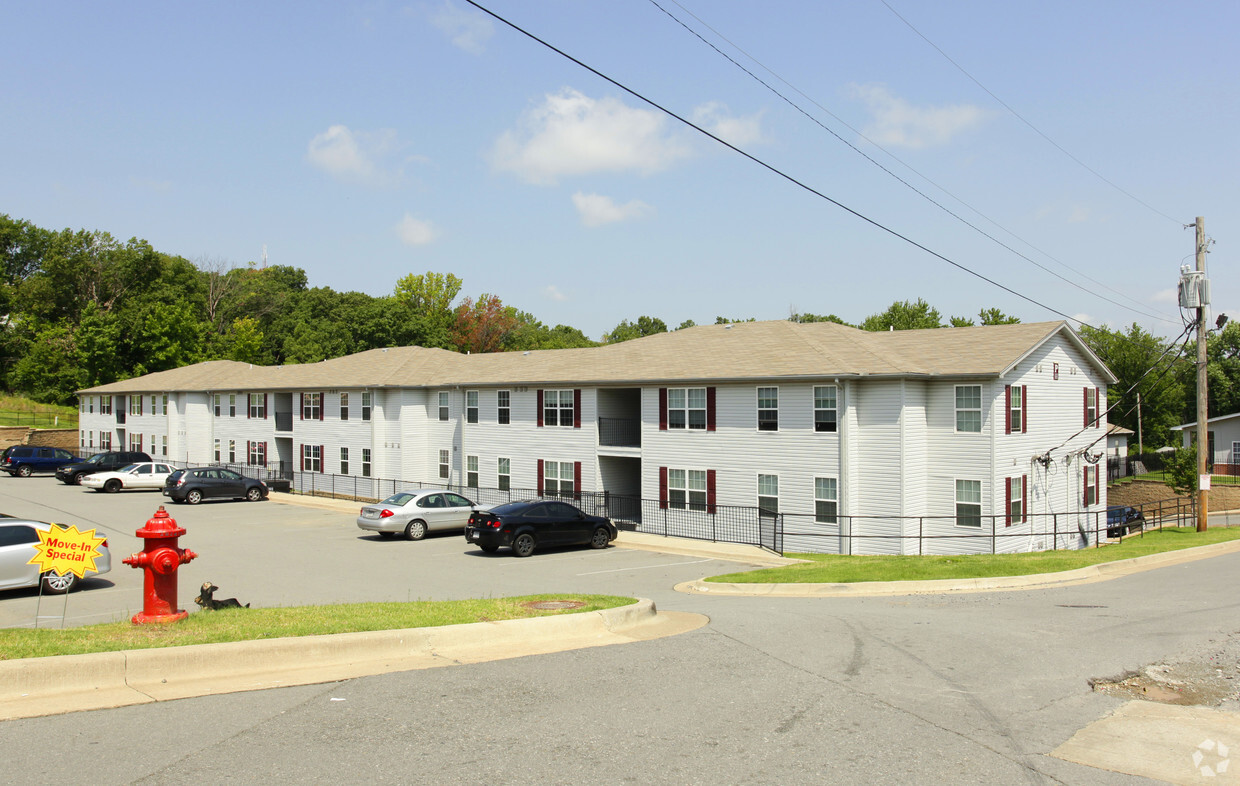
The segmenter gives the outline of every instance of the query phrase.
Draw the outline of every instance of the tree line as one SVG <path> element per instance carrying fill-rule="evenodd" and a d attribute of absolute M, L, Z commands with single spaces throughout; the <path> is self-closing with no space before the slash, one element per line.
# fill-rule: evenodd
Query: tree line
<path fill-rule="evenodd" d="M 662 319 L 646 315 L 623 320 L 596 342 L 571 325 L 548 326 L 490 293 L 460 298 L 464 282 L 454 274 L 430 272 L 400 277 L 389 295 L 377 296 L 310 286 L 305 270 L 285 265 L 235 267 L 216 260 L 191 260 L 158 251 L 137 237 L 123 243 L 102 231 L 47 230 L 0 213 L 0 387 L 46 403 L 72 404 L 78 389 L 207 360 L 224 359 L 267 365 L 315 362 L 375 348 L 414 345 L 468 353 L 586 347 L 629 340 L 670 330 Z M 1181 351 L 1135 325 L 1124 331 L 1081 327 L 1082 338 L 1121 379 L 1111 391 L 1110 421 L 1137 430 L 1136 392 L 1140 392 L 1143 429 L 1147 445 L 1169 444 L 1171 427 L 1191 419 L 1194 349 L 1191 342 Z M 982 308 L 976 318 L 947 317 L 921 299 L 897 302 L 853 326 L 878 331 L 1015 323 L 1021 321 L 994 308 Z M 1211 413 L 1224 414 L 1240 410 L 1240 326 L 1228 324 L 1208 344 Z M 792 312 L 790 321 L 848 323 L 836 315 Z M 717 316 L 716 324 L 754 320 Z M 684 320 L 676 330 L 695 326 L 693 320 Z"/>

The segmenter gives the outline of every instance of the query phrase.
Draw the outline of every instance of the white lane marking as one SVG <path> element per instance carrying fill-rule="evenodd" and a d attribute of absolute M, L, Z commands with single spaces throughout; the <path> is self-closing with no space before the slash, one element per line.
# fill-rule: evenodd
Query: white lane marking
<path fill-rule="evenodd" d="M 703 559 L 681 562 L 660 564 L 598 571 L 575 574 L 579 576 L 602 574 L 605 573 L 620 572 L 668 567 L 682 565 L 699 564 L 701 563 L 715 561 L 712 557 Z"/>

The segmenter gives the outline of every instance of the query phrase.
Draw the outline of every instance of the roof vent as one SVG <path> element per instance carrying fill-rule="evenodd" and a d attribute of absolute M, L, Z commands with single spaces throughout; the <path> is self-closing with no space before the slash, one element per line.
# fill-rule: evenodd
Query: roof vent
<path fill-rule="evenodd" d="M 729 323 L 724 326 L 725 331 L 726 330 L 728 330 L 732 329 L 732 325 L 733 324 Z"/>
<path fill-rule="evenodd" d="M 523 356 L 527 356 L 530 355 L 530 350 L 529 352 L 528 350 L 523 352 Z"/>

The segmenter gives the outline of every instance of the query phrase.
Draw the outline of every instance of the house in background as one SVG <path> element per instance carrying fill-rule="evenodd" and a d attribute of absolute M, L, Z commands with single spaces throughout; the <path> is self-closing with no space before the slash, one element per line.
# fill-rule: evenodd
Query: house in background
<path fill-rule="evenodd" d="M 1206 421 L 1208 438 L 1208 456 L 1214 474 L 1233 475 L 1240 475 L 1240 412 L 1211 418 Z M 1191 446 L 1196 435 L 1197 423 L 1192 422 L 1173 427 L 1171 431 L 1180 431 L 1182 435 L 1182 446 L 1187 447 Z"/>
<path fill-rule="evenodd" d="M 189 464 L 220 463 L 284 470 L 298 489 L 344 488 L 361 497 L 382 497 L 403 483 L 449 484 L 490 505 L 513 494 L 604 498 L 607 513 L 643 531 L 772 545 L 780 550 L 855 553 L 946 553 L 1037 550 L 1080 546 L 1105 523 L 1105 390 L 1116 379 L 1064 322 L 872 333 L 831 323 L 772 321 L 696 327 L 593 348 L 467 355 L 417 347 L 378 349 L 312 364 L 268 367 L 216 360 L 79 391 L 81 446 L 143 449 L 155 456 Z"/>

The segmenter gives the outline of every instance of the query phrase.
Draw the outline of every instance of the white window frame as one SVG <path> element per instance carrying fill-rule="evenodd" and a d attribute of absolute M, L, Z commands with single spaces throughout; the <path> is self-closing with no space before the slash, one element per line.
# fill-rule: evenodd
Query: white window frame
<path fill-rule="evenodd" d="M 101 395 L 99 398 L 99 413 L 102 415 L 111 415 L 113 406 L 113 397 L 110 395 Z"/>
<path fill-rule="evenodd" d="M 324 404 L 321 392 L 303 392 L 302 396 L 301 419 L 313 421 L 321 419 L 322 413 L 322 408 Z"/>
<path fill-rule="evenodd" d="M 965 479 L 961 478 L 954 481 L 955 490 L 954 494 L 955 504 L 955 526 L 979 531 L 982 527 L 982 481 L 978 479 Z M 971 499 L 974 489 L 972 485 L 964 487 L 960 484 L 975 484 L 977 500 Z M 968 498 L 962 500 L 962 490 Z"/>
<path fill-rule="evenodd" d="M 567 427 L 571 429 L 574 425 L 575 391 L 571 389 L 543 389 L 543 427 Z"/>
<path fill-rule="evenodd" d="M 442 449 L 439 452 L 439 479 L 450 480 L 451 466 L 451 454 L 450 450 Z"/>
<path fill-rule="evenodd" d="M 236 441 L 231 438 L 228 442 L 228 460 L 230 464 L 236 463 Z"/>
<path fill-rule="evenodd" d="M 143 396 L 140 394 L 129 396 L 128 414 L 132 416 L 141 416 L 143 412 Z"/>
<path fill-rule="evenodd" d="M 163 393 L 162 398 L 162 409 L 161 414 L 166 416 L 168 407 L 168 395 Z"/>
<path fill-rule="evenodd" d="M 349 448 L 342 446 L 340 449 L 340 475 L 349 475 Z"/>
<path fill-rule="evenodd" d="M 707 511 L 708 493 L 708 470 L 696 469 L 667 468 L 668 508 L 703 512 Z"/>
<path fill-rule="evenodd" d="M 756 388 L 756 404 L 757 422 L 756 427 L 758 431 L 779 431 L 779 386 L 762 386 Z M 767 412 L 765 420 L 763 414 Z"/>
<path fill-rule="evenodd" d="M 510 490 L 511 486 L 511 459 L 507 457 L 499 457 L 497 460 L 497 487 L 501 490 Z"/>
<path fill-rule="evenodd" d="M 814 477 L 815 522 L 823 524 L 838 524 L 838 477 Z"/>
<path fill-rule="evenodd" d="M 346 422 L 349 418 L 349 392 L 343 392 L 339 394 L 339 419 Z"/>
<path fill-rule="evenodd" d="M 479 391 L 475 390 L 470 390 L 465 392 L 466 402 L 466 422 L 470 424 L 475 424 L 479 422 Z"/>
<path fill-rule="evenodd" d="M 571 496 L 576 492 L 575 485 L 575 467 L 574 462 L 560 462 L 548 460 L 544 460 L 543 479 L 544 496 Z"/>
<path fill-rule="evenodd" d="M 1021 385 L 1012 385 L 1009 389 L 1009 417 L 1010 432 L 1014 434 L 1021 433 L 1025 430 L 1025 410 L 1024 393 L 1025 387 Z"/>
<path fill-rule="evenodd" d="M 249 417 L 253 419 L 265 419 L 267 414 L 266 411 L 266 398 L 265 394 L 259 393 L 250 393 L 247 400 Z"/>
<path fill-rule="evenodd" d="M 323 472 L 323 452 L 320 445 L 302 444 L 302 461 L 301 466 L 303 472 Z"/>
<path fill-rule="evenodd" d="M 479 488 L 479 457 L 476 455 L 466 455 L 466 486 L 475 489 Z"/>
<path fill-rule="evenodd" d="M 507 390 L 501 390 L 497 392 L 497 423 L 500 425 L 507 425 L 511 423 L 511 391 Z"/>
<path fill-rule="evenodd" d="M 669 430 L 707 430 L 707 387 L 694 387 L 692 388 L 667 388 L 667 425 Z"/>
<path fill-rule="evenodd" d="M 364 421 L 370 421 L 372 417 L 373 395 L 370 391 L 363 391 L 361 394 L 361 419 Z"/>
<path fill-rule="evenodd" d="M 1093 387 L 1086 387 L 1085 391 L 1086 427 L 1092 427 L 1098 424 L 1098 420 L 1099 400 L 1098 389 Z"/>
<path fill-rule="evenodd" d="M 161 455 L 166 458 L 168 455 L 168 440 L 167 435 L 161 435 Z"/>
<path fill-rule="evenodd" d="M 760 517 L 767 516 L 772 517 L 779 514 L 779 474 L 765 474 L 759 473 L 757 477 L 757 505 Z M 774 500 L 774 506 L 764 504 L 764 500 Z"/>
<path fill-rule="evenodd" d="M 981 433 L 983 429 L 982 385 L 978 384 L 954 386 L 954 397 L 955 429 L 956 433 Z M 962 391 L 977 390 L 976 406 L 971 406 L 974 402 L 967 400 L 962 401 Z M 972 428 L 973 415 L 976 415 L 976 428 Z M 968 416 L 966 420 L 962 420 L 962 416 Z"/>
<path fill-rule="evenodd" d="M 450 417 L 450 400 L 448 391 L 440 391 L 438 394 L 438 420 L 441 422 L 447 422 Z"/>
<path fill-rule="evenodd" d="M 370 477 L 372 469 L 371 462 L 371 448 L 361 448 L 361 477 Z"/>
<path fill-rule="evenodd" d="M 229 394 L 229 418 L 236 418 L 236 394 Z"/>
<path fill-rule="evenodd" d="M 247 463 L 251 466 L 266 466 L 266 452 L 265 443 L 260 441 L 250 441 L 249 446 L 249 453 L 247 457 Z"/>
<path fill-rule="evenodd" d="M 99 435 L 99 449 L 106 451 L 112 449 L 112 433 L 109 431 L 101 431 Z"/>
<path fill-rule="evenodd" d="M 838 432 L 838 385 L 825 385 L 813 387 L 814 404 L 814 432 L 829 433 Z"/>
<path fill-rule="evenodd" d="M 222 449 L 222 442 L 220 438 L 214 438 L 214 463 L 218 464 L 221 463 Z"/>
<path fill-rule="evenodd" d="M 1006 517 L 1008 526 L 1022 523 L 1026 517 L 1024 494 L 1024 485 L 1025 481 L 1023 476 L 1016 476 L 1005 479 L 1008 485 L 1007 491 L 1009 502 Z"/>

